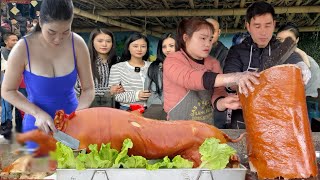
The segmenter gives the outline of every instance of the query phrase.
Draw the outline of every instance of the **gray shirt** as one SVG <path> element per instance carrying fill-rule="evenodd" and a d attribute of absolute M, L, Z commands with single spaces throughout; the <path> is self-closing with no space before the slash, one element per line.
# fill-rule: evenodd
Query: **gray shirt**
<path fill-rule="evenodd" d="M 9 55 L 11 50 L 10 50 L 5 47 L 1 47 L 1 61 L 2 59 L 2 58 L 7 61 Z M 4 75 L 4 71 L 1 71 L 0 77 L 1 75 L 0 80 L 2 84 L 2 80 Z M 0 66 L 1 68 L 1 63 Z"/>
<path fill-rule="evenodd" d="M 1 52 L 5 60 L 7 60 L 9 55 L 11 51 L 12 50 L 10 50 L 5 47 L 1 47 Z"/>
<path fill-rule="evenodd" d="M 315 60 L 312 57 L 308 56 L 308 58 L 310 62 L 311 79 L 310 79 L 305 88 L 306 92 L 306 96 L 317 97 L 318 97 L 318 93 L 317 89 L 320 89 L 320 70 L 319 66 Z"/>

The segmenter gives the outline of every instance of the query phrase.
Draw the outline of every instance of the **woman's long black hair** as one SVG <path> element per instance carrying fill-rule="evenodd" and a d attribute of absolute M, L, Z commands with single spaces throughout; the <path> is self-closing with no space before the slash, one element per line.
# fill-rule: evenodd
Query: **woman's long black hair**
<path fill-rule="evenodd" d="M 132 33 L 126 41 L 124 45 L 124 50 L 121 57 L 121 62 L 127 61 L 131 59 L 131 54 L 129 50 L 129 45 L 133 42 L 140 39 L 144 39 L 146 41 L 147 45 L 147 49 L 146 54 L 141 58 L 145 61 L 147 61 L 149 58 L 149 41 L 146 36 L 145 36 L 142 34 L 138 32 L 133 32 L 135 33 Z"/>
<path fill-rule="evenodd" d="M 163 87 L 159 85 L 163 83 L 161 82 L 160 84 L 159 80 L 158 75 L 159 77 L 159 69 L 163 70 L 159 67 L 164 61 L 166 57 L 162 50 L 162 45 L 164 40 L 168 38 L 172 38 L 175 39 L 175 35 L 171 33 L 166 33 L 161 36 L 159 42 L 158 40 L 157 53 L 157 57 L 155 61 L 150 64 L 148 71 L 148 76 L 150 79 L 150 83 L 148 88 L 151 92 L 151 86 L 152 82 L 154 82 L 156 87 L 156 93 L 160 95 L 161 97 Z M 160 79 L 162 82 L 162 77 Z M 175 47 L 176 49 L 176 46 Z"/>
<path fill-rule="evenodd" d="M 278 32 L 277 30 L 277 34 L 283 31 L 287 31 L 285 30 L 292 32 L 296 38 L 297 40 L 300 36 L 299 28 L 295 25 L 295 24 L 291 22 L 288 22 L 279 27 Z"/>
<path fill-rule="evenodd" d="M 41 27 L 40 27 L 39 23 L 43 24 L 45 23 L 49 23 L 53 21 L 64 21 L 71 20 L 73 17 L 73 5 L 72 0 L 43 0 L 40 7 L 40 21 L 36 26 L 33 32 L 37 32 L 41 31 Z"/>
<path fill-rule="evenodd" d="M 96 65 L 96 61 L 98 56 L 98 52 L 95 50 L 94 45 L 94 40 L 96 36 L 102 33 L 110 36 L 112 40 L 112 46 L 108 54 L 108 58 L 107 61 L 109 69 L 110 71 L 111 66 L 117 63 L 116 46 L 116 42 L 113 33 L 107 29 L 103 28 L 96 28 L 91 32 L 88 43 L 89 54 L 90 52 L 91 66 L 92 70 L 94 79 L 97 79 L 100 84 L 100 80 L 98 72 Z"/>

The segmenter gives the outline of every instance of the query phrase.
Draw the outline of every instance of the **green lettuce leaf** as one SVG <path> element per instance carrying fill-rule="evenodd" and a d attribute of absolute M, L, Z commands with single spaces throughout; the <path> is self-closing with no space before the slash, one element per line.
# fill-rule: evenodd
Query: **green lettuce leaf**
<path fill-rule="evenodd" d="M 175 156 L 172 160 L 173 168 L 192 168 L 193 166 L 193 162 L 190 161 L 183 158 L 179 155 Z"/>
<path fill-rule="evenodd" d="M 172 159 L 172 162 L 168 156 L 167 156 L 162 159 L 156 160 L 152 160 L 148 161 L 148 163 L 146 167 L 146 169 L 151 170 L 156 170 L 160 168 L 169 168 L 167 169 L 176 168 L 192 168 L 193 164 L 194 163 L 190 161 L 182 158 L 179 154 Z"/>
<path fill-rule="evenodd" d="M 130 157 L 126 154 L 128 153 L 128 149 L 132 148 L 133 147 L 133 143 L 132 143 L 131 139 L 126 139 L 123 141 L 123 145 L 122 148 L 120 152 L 116 158 L 114 163 L 112 167 L 117 168 L 119 168 L 121 164 L 122 163 L 123 163 Z"/>
<path fill-rule="evenodd" d="M 66 146 L 59 142 L 57 142 L 56 146 L 56 151 L 50 153 L 51 159 L 57 160 L 58 164 L 58 168 L 64 169 L 73 168 L 71 169 L 83 170 L 89 168 L 121 168 L 119 167 L 128 168 L 145 168 L 149 170 L 155 170 L 161 168 L 192 168 L 193 162 L 184 159 L 179 155 L 175 157 L 171 160 L 167 156 L 162 159 L 154 160 L 148 160 L 141 156 L 128 156 L 128 150 L 133 147 L 133 142 L 129 139 L 124 139 L 123 144 L 121 151 L 119 152 L 115 149 L 111 149 L 111 143 L 106 144 L 102 144 L 98 152 L 97 144 L 92 144 L 88 146 L 90 153 L 87 153 L 84 151 L 81 152 L 75 157 L 72 149 Z"/>
<path fill-rule="evenodd" d="M 90 168 L 103 168 L 109 165 L 110 163 L 110 161 L 108 160 L 102 160 L 99 155 L 99 153 L 97 149 L 97 144 L 90 144 L 89 147 L 88 147 L 91 152 L 87 154 L 85 163 L 85 167 Z"/>
<path fill-rule="evenodd" d="M 76 168 L 76 160 L 74 156 L 73 150 L 70 148 L 66 146 L 60 142 L 57 142 L 56 145 L 56 151 L 54 152 L 50 152 L 50 158 L 57 161 L 57 168 L 66 169 L 71 168 L 69 169 Z"/>
<path fill-rule="evenodd" d="M 141 156 L 132 156 L 127 158 L 126 157 L 125 161 L 120 164 L 124 167 L 122 168 L 146 168 L 147 163 L 147 159 Z"/>
<path fill-rule="evenodd" d="M 105 165 L 107 166 L 104 168 L 108 168 L 112 167 L 119 153 L 116 149 L 112 149 L 111 147 L 111 143 L 107 143 L 109 144 L 102 144 L 99 152 L 99 157 L 100 155 L 101 160 L 108 160 L 109 162 L 109 163 Z"/>
<path fill-rule="evenodd" d="M 224 169 L 229 162 L 230 156 L 235 154 L 236 152 L 233 148 L 226 144 L 220 144 L 220 140 L 213 138 L 209 138 L 204 141 L 204 143 L 200 146 L 199 151 L 202 156 L 201 159 L 202 163 L 199 168 L 207 168 L 213 170 Z"/>
<path fill-rule="evenodd" d="M 77 157 L 76 158 L 76 169 L 78 170 L 82 170 L 88 168 L 110 168 L 112 165 L 115 158 L 114 157 L 115 152 L 116 154 L 119 153 L 115 150 L 110 148 L 110 144 L 108 145 L 102 144 L 99 152 L 98 152 L 96 143 L 95 145 L 92 144 L 88 147 L 91 152 L 87 154 L 84 152 L 79 153 Z"/>
<path fill-rule="evenodd" d="M 167 157 L 169 156 L 166 156 L 162 159 L 150 161 L 149 162 L 146 167 L 147 170 L 156 170 L 160 168 L 171 168 L 173 167 L 171 162 L 169 158 Z"/>
<path fill-rule="evenodd" d="M 76 169 L 79 170 L 84 170 L 86 169 L 86 165 L 87 155 L 85 151 L 83 152 L 81 152 L 77 155 L 76 160 Z"/>

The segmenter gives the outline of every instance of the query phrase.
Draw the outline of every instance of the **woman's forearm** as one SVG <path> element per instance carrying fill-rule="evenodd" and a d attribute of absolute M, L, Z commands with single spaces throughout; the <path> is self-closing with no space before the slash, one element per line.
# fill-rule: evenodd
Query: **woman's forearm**
<path fill-rule="evenodd" d="M 215 81 L 214 87 L 221 87 L 219 86 L 231 87 L 237 85 L 241 75 L 241 73 L 230 73 L 226 74 L 218 74 Z"/>
<path fill-rule="evenodd" d="M 91 104 L 94 99 L 95 93 L 93 88 L 91 89 L 82 89 L 81 94 L 79 98 L 79 102 L 78 106 L 76 110 L 79 110 L 84 109 L 90 107 Z"/>

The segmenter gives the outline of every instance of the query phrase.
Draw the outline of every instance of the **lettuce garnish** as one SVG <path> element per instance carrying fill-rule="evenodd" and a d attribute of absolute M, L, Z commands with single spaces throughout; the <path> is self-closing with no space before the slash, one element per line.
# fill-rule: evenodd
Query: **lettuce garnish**
<path fill-rule="evenodd" d="M 56 151 L 50 153 L 51 158 L 58 162 L 58 168 L 63 169 L 71 169 L 83 170 L 89 168 L 145 168 L 149 170 L 155 170 L 161 168 L 192 168 L 194 163 L 190 161 L 183 158 L 179 155 L 175 156 L 171 161 L 167 156 L 162 159 L 152 160 L 148 160 L 141 156 L 129 156 L 128 152 L 133 146 L 133 142 L 129 139 L 124 139 L 123 144 L 121 151 L 119 152 L 115 149 L 111 149 L 111 143 L 101 145 L 100 149 L 99 151 L 96 144 L 92 144 L 88 146 L 90 153 L 82 152 L 75 156 L 72 149 L 66 146 L 59 142 L 57 142 L 56 147 Z M 226 144 L 219 144 L 220 140 L 213 138 L 209 138 L 204 141 L 204 143 L 200 146 L 199 151 L 202 156 L 201 159 L 202 163 L 199 168 L 216 169 L 221 169 L 225 168 L 229 161 L 230 156 L 237 152 L 232 148 Z"/>
<path fill-rule="evenodd" d="M 220 140 L 218 139 L 213 138 L 209 138 L 204 141 L 204 143 L 199 147 L 199 151 L 201 155 L 201 160 L 202 162 L 199 168 L 206 168 L 212 170 L 224 169 L 226 167 L 229 162 L 230 156 L 236 154 L 236 150 L 226 144 L 220 144 Z"/>

